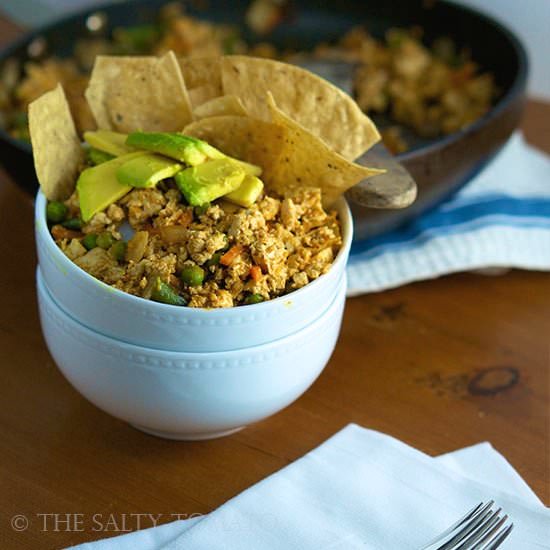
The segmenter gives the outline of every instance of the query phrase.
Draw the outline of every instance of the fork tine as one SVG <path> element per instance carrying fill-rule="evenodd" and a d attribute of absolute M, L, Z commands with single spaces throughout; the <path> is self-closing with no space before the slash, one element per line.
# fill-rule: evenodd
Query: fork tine
<path fill-rule="evenodd" d="M 481 502 L 455 523 L 428 544 L 419 550 L 496 550 L 509 535 L 513 528 L 513 523 L 507 523 L 509 515 L 500 516 L 502 508 L 493 509 L 494 500 L 486 503 Z"/>
<path fill-rule="evenodd" d="M 481 538 L 477 539 L 476 544 L 470 550 L 481 550 L 485 546 L 488 541 L 492 540 L 495 535 L 498 535 L 499 532 L 504 525 L 509 516 L 506 515 L 501 518 L 497 516 L 496 518 L 496 522 L 493 522 L 488 528 Z"/>
<path fill-rule="evenodd" d="M 481 510 L 485 509 L 488 505 L 492 506 L 493 502 L 494 501 L 490 501 L 490 503 L 484 505 L 482 501 L 475 506 L 461 518 L 442 533 L 441 533 L 427 544 L 418 550 L 427 550 L 435 544 L 442 541 L 452 533 L 459 527 L 470 519 Z"/>
<path fill-rule="evenodd" d="M 478 529 L 480 525 L 484 524 L 485 521 L 493 516 L 493 512 L 490 508 L 494 502 L 491 501 L 483 506 L 472 518 L 467 521 L 467 523 L 454 533 L 454 535 L 443 544 L 438 546 L 436 550 L 457 550 L 457 545 L 461 544 L 468 537 Z"/>
<path fill-rule="evenodd" d="M 500 507 L 495 511 L 491 511 L 486 520 L 481 523 L 476 530 L 471 533 L 455 550 L 473 550 L 478 549 L 494 535 L 500 528 L 507 518 L 507 516 L 501 519 L 499 515 L 502 510 Z"/>
<path fill-rule="evenodd" d="M 502 531 L 493 538 L 488 544 L 484 546 L 481 550 L 496 550 L 509 535 L 513 528 L 514 524 L 511 523 Z"/>

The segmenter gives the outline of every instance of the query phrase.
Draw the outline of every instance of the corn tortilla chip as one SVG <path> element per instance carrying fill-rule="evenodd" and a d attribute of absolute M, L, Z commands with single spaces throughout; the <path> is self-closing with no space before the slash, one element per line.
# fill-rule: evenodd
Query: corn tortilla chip
<path fill-rule="evenodd" d="M 273 171 L 272 164 L 278 160 L 285 142 L 285 129 L 272 123 L 243 116 L 220 116 L 201 119 L 190 124 L 183 129 L 183 133 L 206 141 L 227 155 L 259 166 L 264 170 L 263 174 Z"/>
<path fill-rule="evenodd" d="M 84 160 L 81 146 L 64 92 L 59 83 L 55 89 L 44 94 L 29 105 L 29 128 L 33 151 L 35 169 L 43 193 L 50 200 L 65 200 L 70 196 L 74 188 L 79 169 Z"/>
<path fill-rule="evenodd" d="M 195 58 L 180 58 L 179 63 L 186 87 L 191 89 L 206 85 L 210 86 L 217 91 L 213 97 L 223 95 L 221 77 L 220 57 L 199 57 Z"/>
<path fill-rule="evenodd" d="M 219 90 L 215 85 L 205 84 L 188 90 L 188 94 L 192 107 L 194 108 L 210 100 L 222 96 Z"/>
<path fill-rule="evenodd" d="M 139 130 L 146 131 L 177 131 L 192 120 L 191 106 L 177 59 L 172 51 L 161 57 L 131 57 L 97 56 L 89 84 L 85 94 L 99 128 L 126 133 Z"/>
<path fill-rule="evenodd" d="M 277 105 L 282 111 L 322 140 L 333 149 L 348 160 L 356 159 L 381 138 L 374 124 L 361 110 L 352 98 L 335 86 L 323 79 L 301 68 L 277 61 L 243 56 L 223 56 L 221 60 L 222 81 L 224 94 L 233 94 L 239 96 L 250 115 L 265 120 L 269 120 L 269 111 L 265 102 L 265 94 L 271 91 Z"/>
<path fill-rule="evenodd" d="M 352 163 L 331 149 L 322 141 L 282 112 L 275 104 L 273 98 L 268 96 L 268 111 L 272 119 L 272 123 L 244 116 L 226 116 L 206 118 L 194 122 L 184 128 L 183 133 L 205 140 L 226 154 L 260 166 L 263 170 L 262 177 L 267 189 L 284 196 L 299 188 L 308 186 L 321 188 L 324 206 L 329 206 L 348 189 L 360 181 L 384 171 L 368 168 Z"/>
<path fill-rule="evenodd" d="M 351 162 L 333 150 L 325 143 L 308 130 L 292 119 L 277 106 L 272 95 L 268 93 L 268 99 L 267 103 L 273 123 L 285 129 L 285 142 L 279 158 L 271 167 L 268 183 L 269 187 L 278 193 L 284 195 L 303 186 L 312 186 L 321 188 L 322 202 L 325 207 L 331 206 L 338 197 L 355 184 L 364 179 L 384 172 L 384 170 L 371 169 Z"/>
<path fill-rule="evenodd" d="M 194 108 L 193 113 L 194 118 L 198 120 L 198 119 L 210 117 L 231 115 L 240 116 L 245 116 L 248 114 L 241 101 L 236 95 L 227 95 L 214 98 Z"/>

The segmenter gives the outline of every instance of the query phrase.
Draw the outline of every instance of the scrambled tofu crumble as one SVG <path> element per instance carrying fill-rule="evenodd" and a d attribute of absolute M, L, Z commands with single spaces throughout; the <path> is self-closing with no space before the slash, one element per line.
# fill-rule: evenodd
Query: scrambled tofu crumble
<path fill-rule="evenodd" d="M 169 179 L 155 188 L 133 190 L 104 211 L 96 214 L 88 223 L 74 229 L 58 224 L 51 228 L 52 236 L 65 255 L 91 275 L 116 288 L 142 298 L 201 308 L 222 308 L 256 303 L 275 298 L 302 287 L 328 271 L 342 243 L 339 221 L 336 211 L 325 212 L 321 203 L 321 191 L 316 188 L 304 188 L 284 198 L 265 195 L 247 209 L 222 200 L 199 208 L 187 205 L 180 192 Z M 76 191 L 65 203 L 71 216 L 76 218 L 80 215 Z M 129 227 L 133 230 L 131 238 L 126 243 Z"/>

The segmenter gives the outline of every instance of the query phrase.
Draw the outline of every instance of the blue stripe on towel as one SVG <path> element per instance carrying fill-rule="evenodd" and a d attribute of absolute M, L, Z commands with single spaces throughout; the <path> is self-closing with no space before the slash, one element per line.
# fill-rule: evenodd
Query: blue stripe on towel
<path fill-rule="evenodd" d="M 412 247 L 444 234 L 467 232 L 484 226 L 497 225 L 516 227 L 550 227 L 550 200 L 538 198 L 515 198 L 503 195 L 499 196 L 491 195 L 486 198 L 478 197 L 475 203 L 467 204 L 453 208 L 451 201 L 424 214 L 408 223 L 401 229 L 358 242 L 352 244 L 351 255 L 361 254 L 361 259 L 377 256 L 385 251 Z"/>

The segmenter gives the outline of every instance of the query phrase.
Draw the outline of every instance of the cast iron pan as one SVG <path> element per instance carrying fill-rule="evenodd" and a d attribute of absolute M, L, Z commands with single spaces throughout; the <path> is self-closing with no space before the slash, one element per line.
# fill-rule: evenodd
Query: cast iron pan
<path fill-rule="evenodd" d="M 282 48 L 309 49 L 321 41 L 328 42 L 336 40 L 353 26 L 364 24 L 371 33 L 380 38 L 389 27 L 422 26 L 427 42 L 439 36 L 450 36 L 458 46 L 467 46 L 472 52 L 474 60 L 484 69 L 493 73 L 500 92 L 499 99 L 489 113 L 464 130 L 436 140 L 415 142 L 412 149 L 398 156 L 416 180 L 419 190 L 417 201 L 406 210 L 362 212 L 360 234 L 372 235 L 394 228 L 440 201 L 460 187 L 496 153 L 516 127 L 520 119 L 525 95 L 527 64 L 525 51 L 516 37 L 499 23 L 472 10 L 437 0 L 401 0 L 346 2 L 328 0 L 320 1 L 304 0 L 292 2 L 285 20 L 267 37 L 256 37 L 244 26 L 244 14 L 250 0 L 237 0 L 230 3 L 219 0 L 186 4 L 186 13 L 215 22 L 227 22 L 241 26 L 243 37 L 250 43 L 267 40 Z M 165 0 L 137 0 L 131 3 L 118 3 L 84 11 L 27 34 L 0 53 L 0 63 L 11 57 L 26 61 L 28 45 L 39 36 L 46 40 L 49 54 L 70 56 L 75 40 L 87 35 L 86 18 L 99 10 L 107 15 L 109 29 L 152 21 Z M 14 139 L 0 129 L 0 161 L 17 183 L 32 195 L 36 192 L 37 184 L 29 145 Z"/>

